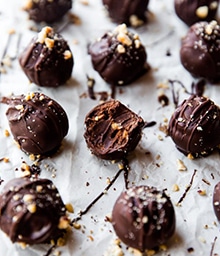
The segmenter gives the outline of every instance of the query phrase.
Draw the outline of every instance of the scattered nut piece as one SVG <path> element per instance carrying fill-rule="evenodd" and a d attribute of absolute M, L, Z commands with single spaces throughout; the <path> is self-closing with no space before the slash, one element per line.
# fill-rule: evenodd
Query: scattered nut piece
<path fill-rule="evenodd" d="M 175 183 L 172 187 L 172 191 L 176 192 L 179 191 L 179 186 L 176 184 Z"/>
<path fill-rule="evenodd" d="M 71 213 L 74 213 L 74 209 L 72 204 L 69 203 L 65 205 L 67 211 Z"/>
<path fill-rule="evenodd" d="M 185 165 L 182 160 L 178 159 L 177 160 L 177 167 L 179 171 L 187 171 L 187 167 Z"/>

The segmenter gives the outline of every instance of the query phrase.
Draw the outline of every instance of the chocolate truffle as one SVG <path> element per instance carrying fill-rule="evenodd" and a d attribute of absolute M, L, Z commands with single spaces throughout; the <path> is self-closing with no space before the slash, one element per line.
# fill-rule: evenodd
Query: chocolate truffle
<path fill-rule="evenodd" d="M 202 21 L 210 21 L 214 19 L 216 15 L 218 7 L 218 0 L 175 0 L 174 3 L 175 11 L 178 17 L 185 23 L 189 26 L 190 26 L 197 22 Z"/>
<path fill-rule="evenodd" d="M 125 24 L 121 24 L 112 32 L 106 33 L 99 39 L 95 42 L 89 45 L 88 51 L 91 56 L 92 63 L 94 68 L 106 82 L 112 85 L 125 85 L 130 83 L 146 72 L 146 61 L 147 55 L 144 46 L 142 45 L 138 35 L 133 33 L 129 32 Z"/>
<path fill-rule="evenodd" d="M 68 119 L 65 111 L 56 101 L 41 93 L 36 92 L 25 95 L 21 95 L 9 98 L 3 98 L 1 102 L 8 104 L 9 107 L 6 113 L 9 123 L 10 128 L 15 140 L 19 145 L 22 150 L 27 153 L 37 155 L 49 155 L 55 152 L 60 146 L 61 142 L 66 135 L 69 127 L 68 123 Z"/>
<path fill-rule="evenodd" d="M 64 204 L 57 189 L 51 181 L 47 179 L 34 179 L 32 180 L 28 178 L 14 178 L 6 184 L 0 196 L 0 228 L 6 233 L 13 243 L 16 242 L 21 242 L 27 244 L 31 244 L 48 243 L 52 240 L 56 241 L 57 240 L 64 235 L 69 224 L 66 214 L 66 209 Z"/>
<path fill-rule="evenodd" d="M 197 77 L 201 77 L 207 79 L 211 81 L 220 81 L 220 27 L 215 20 L 210 22 L 211 23 L 205 22 L 199 22 L 191 26 L 186 36 L 182 39 L 182 43 L 180 52 L 180 56 L 182 64 L 193 76 Z"/>
<path fill-rule="evenodd" d="M 119 0 L 121 1 L 115 0 L 102 0 L 103 4 L 104 4 L 109 15 L 111 19 L 115 22 L 119 24 L 124 23 L 127 25 L 135 26 L 134 27 L 142 25 L 146 20 L 146 11 L 148 6 L 149 0 L 128 0 L 130 1 L 124 0 Z"/>
<path fill-rule="evenodd" d="M 220 220 L 220 182 L 218 182 L 215 186 L 213 196 L 213 206 L 215 214 L 219 222 Z"/>
<path fill-rule="evenodd" d="M 42 29 L 38 34 L 38 36 L 33 38 L 26 48 L 24 50 L 19 57 L 19 62 L 24 72 L 30 81 L 40 86 L 56 87 L 65 83 L 71 76 L 72 71 L 74 62 L 72 53 L 67 43 L 60 34 L 55 33 L 53 29 L 47 26 Z"/>
<path fill-rule="evenodd" d="M 171 201 L 164 191 L 158 191 L 155 187 L 141 186 L 134 186 L 121 193 L 113 208 L 112 215 L 112 223 L 115 231 L 120 240 L 130 247 L 136 248 L 141 251 L 145 251 L 147 249 L 152 249 L 164 243 L 174 234 L 175 228 L 175 213 Z"/>
<path fill-rule="evenodd" d="M 44 0 L 27 0 L 24 9 L 28 14 L 30 19 L 36 22 L 41 22 L 52 23 L 59 20 L 60 19 L 72 8 L 72 0 Z"/>
<path fill-rule="evenodd" d="M 184 100 L 182 104 L 177 108 L 171 117 L 168 127 L 168 133 L 176 145 L 177 148 L 186 155 L 190 154 L 194 157 L 205 156 L 212 152 L 220 143 L 220 109 L 215 103 L 206 97 L 193 95 L 188 99 Z"/>
<path fill-rule="evenodd" d="M 87 115 L 85 119 L 85 131 L 84 136 L 88 147 L 93 154 L 103 159 L 115 160 L 119 160 L 126 156 L 129 152 L 134 150 L 141 138 L 144 122 L 142 118 L 133 112 L 117 100 L 109 100 L 97 106 L 90 111 Z"/>

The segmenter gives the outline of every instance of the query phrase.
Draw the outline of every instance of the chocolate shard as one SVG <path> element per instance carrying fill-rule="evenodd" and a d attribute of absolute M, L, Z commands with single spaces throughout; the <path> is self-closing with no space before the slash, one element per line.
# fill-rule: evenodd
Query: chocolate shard
<path fill-rule="evenodd" d="M 66 113 L 62 107 L 54 100 L 47 96 L 42 93 L 35 92 L 24 95 L 15 96 L 10 98 L 3 98 L 1 102 L 8 104 L 9 107 L 6 113 L 11 131 L 15 140 L 23 151 L 29 154 L 40 155 L 50 155 L 57 151 L 60 146 L 63 139 L 67 134 L 69 127 L 68 118 Z"/>
<path fill-rule="evenodd" d="M 175 0 L 174 3 L 175 11 L 178 17 L 185 23 L 189 26 L 190 26 L 197 22 L 202 21 L 210 21 L 214 19 L 215 19 L 217 13 L 219 2 L 215 0 L 193 0 L 195 1 L 189 0 Z"/>
<path fill-rule="evenodd" d="M 220 27 L 216 21 L 208 22 L 200 22 L 196 23 L 190 27 L 188 32 L 182 40 L 181 46 L 180 55 L 181 62 L 185 69 L 193 75 L 191 76 L 204 78 L 212 82 L 216 82 L 220 80 Z"/>
<path fill-rule="evenodd" d="M 63 1 L 58 0 L 54 0 L 50 1 L 46 0 L 42 0 L 38 1 L 34 0 L 27 0 L 24 9 L 28 14 L 30 19 L 34 21 L 39 23 L 40 22 L 52 23 L 56 21 L 59 21 L 72 7 L 72 0 L 61 0 Z"/>
<path fill-rule="evenodd" d="M 182 104 L 177 108 L 171 117 L 169 123 L 168 129 L 168 133 L 176 145 L 177 149 L 178 149 L 186 155 L 190 154 L 194 157 L 205 156 L 211 153 L 220 143 L 220 109 L 214 102 L 207 98 L 202 96 L 192 95 L 189 99 L 184 100 Z"/>
<path fill-rule="evenodd" d="M 144 126 L 144 122 L 142 118 L 133 112 L 117 100 L 109 100 L 97 106 L 88 113 L 85 119 L 85 131 L 84 136 L 88 147 L 94 155 L 103 159 L 116 160 L 122 159 L 130 152 L 134 150 L 141 138 L 142 133 L 142 129 Z"/>
<path fill-rule="evenodd" d="M 67 41 L 65 41 L 61 35 L 54 32 L 54 30 L 50 27 L 46 26 L 39 32 L 37 37 L 34 37 L 24 50 L 19 57 L 19 62 L 21 67 L 28 78 L 32 82 L 40 86 L 51 87 L 56 87 L 61 85 L 65 83 L 71 76 L 74 63 L 73 56 Z"/>
<path fill-rule="evenodd" d="M 52 239 L 55 241 L 64 235 L 69 222 L 67 218 L 65 205 L 64 204 L 57 189 L 51 181 L 47 179 L 36 179 L 32 180 L 28 178 L 14 178 L 6 184 L 0 196 L 0 227 L 9 237 L 13 243 L 18 242 L 28 244 L 50 243 Z"/>
<path fill-rule="evenodd" d="M 146 22 L 147 18 L 146 17 L 146 13 L 149 1 L 150 0 L 135 0 L 131 1 L 123 0 L 117 1 L 119 0 L 102 0 L 102 1 L 104 5 L 105 6 L 110 18 L 115 22 L 119 24 L 124 23 L 129 26 L 134 26 L 134 27 L 142 25 Z"/>
<path fill-rule="evenodd" d="M 153 187 L 143 186 L 134 186 L 122 192 L 115 203 L 112 213 L 112 224 L 115 231 L 120 240 L 130 247 L 135 248 L 143 252 L 147 249 L 153 249 L 166 242 L 170 238 L 171 238 L 175 231 L 175 224 L 176 222 L 174 209 L 171 201 L 164 191 L 160 191 Z"/>
<path fill-rule="evenodd" d="M 90 44 L 88 48 L 88 52 L 91 56 L 92 63 L 94 68 L 104 80 L 108 83 L 112 85 L 126 85 L 132 82 L 138 78 L 146 72 L 148 68 L 146 61 L 147 57 L 147 54 L 144 47 L 141 42 L 138 35 L 133 33 L 129 32 L 126 25 L 122 24 L 117 27 L 112 32 L 106 33 L 99 39 L 93 43 Z"/>

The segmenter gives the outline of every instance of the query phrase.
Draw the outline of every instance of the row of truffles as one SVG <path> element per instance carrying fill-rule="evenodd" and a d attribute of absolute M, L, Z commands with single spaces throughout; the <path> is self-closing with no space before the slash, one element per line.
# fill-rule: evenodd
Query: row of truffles
<path fill-rule="evenodd" d="M 29 154 L 40 155 L 44 156 L 49 155 L 57 151 L 60 146 L 63 139 L 67 134 L 69 127 L 69 123 L 67 115 L 65 111 L 59 103 L 42 93 L 37 92 L 33 93 L 29 93 L 25 95 L 14 96 L 10 98 L 4 97 L 2 98 L 1 102 L 9 105 L 6 113 L 11 131 L 13 135 L 14 139 L 18 144 L 21 150 Z"/>
<path fill-rule="evenodd" d="M 116 0 L 101 0 L 106 10 L 108 15 L 112 21 L 118 24 L 125 23 L 126 25 L 135 27 L 140 26 L 146 23 L 147 19 L 147 15 L 149 0 L 135 0 L 131 1 L 123 0 L 120 1 Z M 39 23 L 40 22 L 44 22 L 49 24 L 58 21 L 67 14 L 72 7 L 72 0 L 26 0 L 25 4 L 24 9 L 28 14 L 29 19 Z M 190 26 L 197 22 L 202 21 L 210 21 L 216 17 L 217 12 L 219 3 L 218 0 L 198 0 L 194 1 L 188 0 L 175 0 L 174 3 L 175 12 L 180 19 L 189 26 Z"/>
<path fill-rule="evenodd" d="M 89 44 L 88 49 L 93 67 L 108 84 L 119 86 L 126 85 L 131 83 L 147 72 L 149 66 L 147 63 L 147 52 L 140 39 L 138 34 L 131 33 L 125 24 L 120 24 L 113 31 L 107 32 L 100 38 L 94 42 Z M 73 55 L 68 44 L 60 34 L 55 33 L 51 27 L 45 26 L 36 38 L 34 37 L 19 57 L 19 62 L 24 72 L 30 81 L 40 86 L 55 87 L 59 86 L 65 83 L 71 76 L 74 63 Z M 209 22 L 200 22 L 196 23 L 190 27 L 188 32 L 181 41 L 180 58 L 183 67 L 195 77 L 201 77 L 211 81 L 215 82 L 220 80 L 220 27 L 216 20 Z"/>

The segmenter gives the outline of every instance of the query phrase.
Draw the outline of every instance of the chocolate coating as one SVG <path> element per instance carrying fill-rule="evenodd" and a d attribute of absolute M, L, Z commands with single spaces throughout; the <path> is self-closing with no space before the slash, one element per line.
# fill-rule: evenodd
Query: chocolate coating
<path fill-rule="evenodd" d="M 219 3 L 218 0 L 175 0 L 174 3 L 175 11 L 178 17 L 189 26 L 190 26 L 197 22 L 202 21 L 210 21 L 214 19 L 216 15 Z"/>
<path fill-rule="evenodd" d="M 0 228 L 8 235 L 12 242 L 22 242 L 28 244 L 48 243 L 52 240 L 56 240 L 64 235 L 65 229 L 60 225 L 62 221 L 68 225 L 65 206 L 57 189 L 51 181 L 47 179 L 41 179 L 31 180 L 28 178 L 15 178 L 8 182 L 4 188 L 0 196 Z"/>
<path fill-rule="evenodd" d="M 107 83 L 114 85 L 125 85 L 130 83 L 136 79 L 146 71 L 146 61 L 147 55 L 144 47 L 141 43 L 139 37 L 128 31 L 126 25 L 120 25 L 112 32 L 104 34 L 100 39 L 93 43 L 89 45 L 88 51 L 91 56 L 92 63 L 94 68 Z"/>
<path fill-rule="evenodd" d="M 164 243 L 174 234 L 175 228 L 175 214 L 173 206 L 169 198 L 164 191 L 158 191 L 155 187 L 141 186 L 134 186 L 123 192 L 121 194 L 114 205 L 112 213 L 112 223 L 115 231 L 120 240 L 130 247 L 132 247 L 144 251 L 147 249 L 152 249 Z"/>
<path fill-rule="evenodd" d="M 26 48 L 24 50 L 19 57 L 19 62 L 24 72 L 31 82 L 33 82 L 39 86 L 56 87 L 65 83 L 71 76 L 72 71 L 74 62 L 72 53 L 67 43 L 60 34 L 55 33 L 52 28 L 48 27 L 44 27 L 38 35 L 37 37 L 33 38 Z"/>
<path fill-rule="evenodd" d="M 129 109 L 117 100 L 110 100 L 97 106 L 90 111 L 87 115 L 85 119 L 85 131 L 84 136 L 88 147 L 93 154 L 103 159 L 108 159 L 115 160 L 121 159 L 126 156 L 129 152 L 134 150 L 141 138 L 142 133 L 142 129 L 144 125 L 143 119 Z"/>
<path fill-rule="evenodd" d="M 219 222 L 220 220 L 220 182 L 218 182 L 215 186 L 213 196 L 213 206 L 215 214 Z"/>
<path fill-rule="evenodd" d="M 15 140 L 23 151 L 30 154 L 41 155 L 49 155 L 55 152 L 60 146 L 61 142 L 66 135 L 69 127 L 68 120 L 66 113 L 62 107 L 58 103 L 47 96 L 41 93 L 36 92 L 31 94 L 16 96 L 9 99 L 7 98 L 3 98 L 2 102 L 10 105 L 6 113 L 9 123 L 10 128 Z"/>
<path fill-rule="evenodd" d="M 33 20 L 36 22 L 41 22 L 52 23 L 59 20 L 60 19 L 72 8 L 72 0 L 52 0 L 54 1 L 46 0 L 37 0 L 39 1 L 33 0 L 28 0 L 25 6 L 24 5 L 24 10 L 27 11 L 28 15 L 29 15 L 29 19 Z"/>
<path fill-rule="evenodd" d="M 211 81 L 219 81 L 220 77 L 220 27 L 215 20 L 209 23 L 207 22 L 200 22 L 195 24 L 191 26 L 186 36 L 182 39 L 182 43 L 181 47 L 180 54 L 181 61 L 183 65 L 193 76 L 197 77 L 201 77 L 207 79 Z"/>
<path fill-rule="evenodd" d="M 193 95 L 188 99 L 184 100 L 182 104 L 177 108 L 170 119 L 168 129 L 168 133 L 171 137 L 176 145 L 177 148 L 186 155 L 190 154 L 195 157 L 201 156 L 205 156 L 212 152 L 220 143 L 220 109 L 214 102 L 209 99 L 205 97 Z"/>
<path fill-rule="evenodd" d="M 124 23 L 128 25 L 136 26 L 141 25 L 145 22 L 146 22 L 146 11 L 148 6 L 149 0 L 129 0 L 131 1 L 123 0 L 119 0 L 121 1 L 115 0 L 102 0 L 102 1 L 106 8 L 111 19 L 115 22 L 119 24 Z"/>

